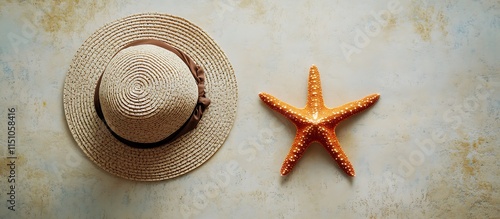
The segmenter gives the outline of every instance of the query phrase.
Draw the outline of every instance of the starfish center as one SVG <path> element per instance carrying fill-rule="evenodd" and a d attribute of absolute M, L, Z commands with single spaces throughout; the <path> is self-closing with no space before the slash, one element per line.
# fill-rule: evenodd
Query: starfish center
<path fill-rule="evenodd" d="M 314 120 L 317 120 L 318 116 L 318 112 L 314 112 L 313 115 L 312 115 Z"/>

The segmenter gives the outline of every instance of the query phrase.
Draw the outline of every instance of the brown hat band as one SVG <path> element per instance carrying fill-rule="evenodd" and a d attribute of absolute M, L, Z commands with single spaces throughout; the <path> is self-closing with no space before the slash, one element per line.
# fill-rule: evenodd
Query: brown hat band
<path fill-rule="evenodd" d="M 123 143 L 132 147 L 141 148 L 153 148 L 171 142 L 190 131 L 195 129 L 201 118 L 203 113 L 210 104 L 210 100 L 205 95 L 205 74 L 203 68 L 197 64 L 186 54 L 164 42 L 152 39 L 146 39 L 144 40 L 138 40 L 131 43 L 124 47 L 120 51 L 128 47 L 147 44 L 159 46 L 160 47 L 166 49 L 175 54 L 187 65 L 197 83 L 198 89 L 198 98 L 196 106 L 188 120 L 176 131 L 164 139 L 157 142 L 149 143 L 141 143 L 132 141 L 125 139 L 114 132 L 108 125 L 102 112 L 99 97 L 99 89 L 103 73 L 98 80 L 94 95 L 94 104 L 97 115 L 104 123 L 114 137 Z"/>

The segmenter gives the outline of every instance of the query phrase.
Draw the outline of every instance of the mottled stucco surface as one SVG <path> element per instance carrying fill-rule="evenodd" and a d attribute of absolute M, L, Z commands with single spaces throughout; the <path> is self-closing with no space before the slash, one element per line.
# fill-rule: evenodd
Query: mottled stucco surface
<path fill-rule="evenodd" d="M 357 4 L 350 1 L 252 1 L 248 0 L 184 1 L 94 1 L 7 1 L 0 2 L 0 201 L 0 218 L 305 218 L 498 218 L 500 214 L 500 88 L 500 4 L 496 1 L 373 1 Z M 234 67 L 239 87 L 239 97 L 237 117 L 232 132 L 219 152 L 203 166 L 188 174 L 171 180 L 153 183 L 133 182 L 115 177 L 101 170 L 87 159 L 73 140 L 66 125 L 62 104 L 62 91 L 65 74 L 77 49 L 87 37 L 104 24 L 127 15 L 142 12 L 163 12 L 186 18 L 204 29 L 226 53 Z M 327 106 L 334 107 L 376 92 L 381 93 L 381 99 L 373 108 L 342 123 L 337 129 L 339 140 L 356 170 L 356 178 L 348 178 L 337 166 L 320 145 L 313 143 L 289 177 L 280 177 L 279 170 L 296 132 L 293 125 L 263 105 L 256 94 L 265 91 L 295 106 L 304 106 L 306 98 L 308 68 L 315 63 L 321 73 L 324 98 Z M 7 109 L 14 106 L 17 110 L 16 212 L 7 209 L 8 176 L 7 141 Z M 382 13 L 385 19 L 376 19 Z"/>

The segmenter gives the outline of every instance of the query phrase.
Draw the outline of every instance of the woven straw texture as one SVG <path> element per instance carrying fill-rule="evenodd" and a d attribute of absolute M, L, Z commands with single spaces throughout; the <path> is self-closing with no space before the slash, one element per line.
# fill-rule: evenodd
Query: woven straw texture
<path fill-rule="evenodd" d="M 229 133 L 235 118 L 237 103 L 237 85 L 233 69 L 224 53 L 208 35 L 198 27 L 182 18 L 164 14 L 152 13 L 130 15 L 129 16 L 108 24 L 101 28 L 85 41 L 78 51 L 68 71 L 64 84 L 63 98 L 64 108 L 68 126 L 76 142 L 88 157 L 103 169 L 115 175 L 132 180 L 147 181 L 153 181 L 169 179 L 186 173 L 198 167 L 208 160 L 223 144 Z M 166 42 L 184 52 L 205 69 L 206 80 L 205 85 L 206 96 L 211 100 L 211 104 L 204 114 L 196 129 L 166 145 L 149 149 L 141 149 L 128 146 L 113 137 L 103 122 L 99 119 L 94 106 L 94 94 L 98 80 L 116 53 L 135 40 L 154 39 Z"/>
<path fill-rule="evenodd" d="M 196 105 L 198 97 L 198 89 L 194 78 L 186 64 L 175 54 L 163 48 L 153 45 L 140 45 L 124 49 L 114 56 L 108 65 L 102 77 L 99 91 L 101 108 L 108 125 L 115 133 L 133 142 L 146 143 L 152 143 L 160 141 L 175 132 L 187 121 Z"/>

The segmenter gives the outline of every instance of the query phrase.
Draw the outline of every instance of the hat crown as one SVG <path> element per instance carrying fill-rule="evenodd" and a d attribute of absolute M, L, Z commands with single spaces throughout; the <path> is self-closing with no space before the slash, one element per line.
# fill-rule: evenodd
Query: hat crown
<path fill-rule="evenodd" d="M 160 141 L 177 131 L 190 117 L 197 103 L 198 95 L 197 84 L 188 67 L 177 55 L 161 47 L 146 44 L 128 47 L 118 52 L 109 63 L 103 74 L 99 90 L 99 97 L 103 115 L 110 129 L 121 137 L 132 142 L 145 143 L 152 143 Z"/>

